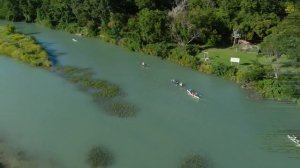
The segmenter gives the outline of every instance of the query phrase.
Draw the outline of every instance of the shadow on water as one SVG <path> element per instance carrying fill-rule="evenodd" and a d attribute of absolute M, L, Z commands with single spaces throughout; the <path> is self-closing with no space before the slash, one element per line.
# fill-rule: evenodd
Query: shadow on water
<path fill-rule="evenodd" d="M 55 67 L 58 63 L 58 57 L 61 56 L 65 55 L 67 53 L 61 52 L 60 52 L 52 48 L 51 49 L 51 45 L 55 44 L 53 43 L 48 42 L 36 41 L 47 51 L 49 58 L 49 59 Z"/>

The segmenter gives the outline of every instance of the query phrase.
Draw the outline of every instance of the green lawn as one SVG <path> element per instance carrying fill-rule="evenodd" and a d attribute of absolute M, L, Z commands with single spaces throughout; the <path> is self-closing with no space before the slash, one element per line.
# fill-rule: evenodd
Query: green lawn
<path fill-rule="evenodd" d="M 208 52 L 209 61 L 212 63 L 223 63 L 228 65 L 232 64 L 230 62 L 230 57 L 233 57 L 240 58 L 240 65 L 249 65 L 251 62 L 252 61 L 257 59 L 257 54 L 256 52 L 252 52 L 240 51 L 236 52 L 235 48 L 227 48 L 223 49 L 211 48 L 210 50 L 209 48 L 196 56 L 203 60 L 204 56 L 203 52 Z"/>
<path fill-rule="evenodd" d="M 223 63 L 227 65 L 230 65 L 230 57 L 235 57 L 240 58 L 240 65 L 239 63 L 240 68 L 242 68 L 253 63 L 251 62 L 257 60 L 261 63 L 267 65 L 271 64 L 272 57 L 261 56 L 257 56 L 257 52 L 253 52 L 239 51 L 237 53 L 235 48 L 227 48 L 221 49 L 215 48 L 211 48 L 206 50 L 205 50 L 197 55 L 197 57 L 203 60 L 204 56 L 204 52 L 208 52 L 208 55 L 210 63 Z M 288 60 L 287 56 L 283 55 L 278 61 L 278 62 L 281 66 L 280 71 L 282 74 L 300 74 L 300 68 L 298 68 L 294 66 L 284 66 L 294 61 L 289 59 Z"/>

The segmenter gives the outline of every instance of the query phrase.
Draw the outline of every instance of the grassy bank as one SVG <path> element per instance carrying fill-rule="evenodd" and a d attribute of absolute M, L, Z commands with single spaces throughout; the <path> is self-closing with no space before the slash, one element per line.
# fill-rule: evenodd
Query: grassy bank
<path fill-rule="evenodd" d="M 2 54 L 13 58 L 34 66 L 48 68 L 52 66 L 52 64 L 48 57 L 48 55 L 46 51 L 38 44 L 37 43 L 35 39 L 30 36 L 29 36 L 15 32 L 15 28 L 10 25 L 6 25 L 8 26 L 1 26 L 0 29 L 0 54 Z"/>

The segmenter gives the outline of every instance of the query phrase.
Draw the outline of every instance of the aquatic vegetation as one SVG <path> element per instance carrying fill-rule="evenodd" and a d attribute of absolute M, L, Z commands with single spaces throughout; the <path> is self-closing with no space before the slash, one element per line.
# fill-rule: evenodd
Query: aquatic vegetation
<path fill-rule="evenodd" d="M 68 66 L 58 66 L 60 67 L 56 67 L 55 71 L 62 76 L 72 83 L 76 84 L 81 90 L 87 91 L 91 92 L 94 97 L 99 98 L 107 99 L 119 96 L 121 93 L 121 89 L 116 85 L 109 82 L 105 80 L 95 79 L 93 77 L 93 72 L 89 69 L 85 69 L 76 67 Z"/>
<path fill-rule="evenodd" d="M 124 95 L 120 87 L 106 80 L 93 78 L 93 73 L 90 69 L 86 69 L 70 66 L 58 66 L 53 70 L 63 77 L 69 81 L 74 84 L 81 90 L 91 95 L 96 103 L 100 106 L 104 108 L 104 109 L 109 115 L 118 117 L 123 118 L 133 117 L 137 114 L 137 110 L 136 106 L 130 103 L 119 100 L 117 101 L 114 99 L 116 98 L 120 99 Z"/>
<path fill-rule="evenodd" d="M 184 161 L 182 163 L 180 167 L 181 168 L 206 168 L 207 166 L 207 164 L 204 158 L 197 154 L 193 154 L 193 155 L 186 157 Z"/>
<path fill-rule="evenodd" d="M 125 118 L 132 117 L 136 116 L 137 112 L 137 109 L 133 104 L 126 102 L 119 101 L 117 102 L 110 103 L 106 105 L 106 110 L 110 115 L 115 116 L 122 118 Z"/>
<path fill-rule="evenodd" d="M 88 153 L 87 158 L 87 162 L 90 166 L 92 168 L 103 167 L 107 167 L 113 164 L 114 158 L 112 154 L 106 148 L 102 146 L 96 146 L 92 148 L 91 148 L 89 152 Z"/>
<path fill-rule="evenodd" d="M 0 54 L 1 54 L 14 58 L 23 62 L 34 66 L 48 68 L 52 66 L 52 64 L 50 60 L 49 59 L 47 52 L 38 44 L 37 43 L 35 39 L 30 36 L 15 32 L 15 28 L 10 25 L 6 25 L 8 26 L 1 26 L 0 29 Z"/>

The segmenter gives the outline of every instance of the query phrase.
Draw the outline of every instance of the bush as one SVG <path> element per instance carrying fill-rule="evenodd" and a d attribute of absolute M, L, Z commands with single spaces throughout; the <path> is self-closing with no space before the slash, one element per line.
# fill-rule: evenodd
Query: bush
<path fill-rule="evenodd" d="M 258 81 L 256 87 L 257 91 L 263 94 L 264 97 L 279 100 L 292 100 L 294 93 L 294 92 L 293 88 L 290 87 L 281 83 L 280 81 L 271 79 L 266 79 L 264 80 Z"/>
<path fill-rule="evenodd" d="M 172 61 L 182 66 L 188 67 L 190 68 L 197 69 L 200 64 L 200 61 L 195 57 L 190 55 L 186 49 L 185 47 L 177 47 L 173 49 L 172 49 L 169 54 L 168 58 Z"/>
<path fill-rule="evenodd" d="M 222 63 L 218 64 L 213 64 L 213 73 L 217 75 L 218 76 L 220 76 L 230 78 L 234 78 L 236 75 L 238 70 L 237 69 L 235 66 L 229 66 Z"/>
<path fill-rule="evenodd" d="M 168 56 L 169 48 L 167 44 L 165 43 L 156 43 L 154 44 L 149 44 L 145 46 L 142 48 L 142 52 L 147 53 L 145 54 L 151 55 L 158 56 L 164 59 L 165 58 Z"/>
<path fill-rule="evenodd" d="M 141 49 L 141 45 L 139 44 L 141 44 L 139 40 L 133 37 L 126 37 L 121 39 L 120 39 L 119 43 L 120 45 L 125 47 L 132 51 L 139 51 Z"/>
<path fill-rule="evenodd" d="M 91 168 L 106 167 L 107 167 L 113 164 L 114 159 L 113 156 L 105 147 L 101 146 L 96 146 L 92 148 L 91 148 L 89 152 L 88 153 L 87 158 L 87 162 L 90 166 Z"/>
<path fill-rule="evenodd" d="M 208 64 L 201 64 L 200 68 L 199 66 L 199 71 L 204 72 L 202 73 L 212 74 L 214 72 L 213 67 L 212 65 Z"/>

